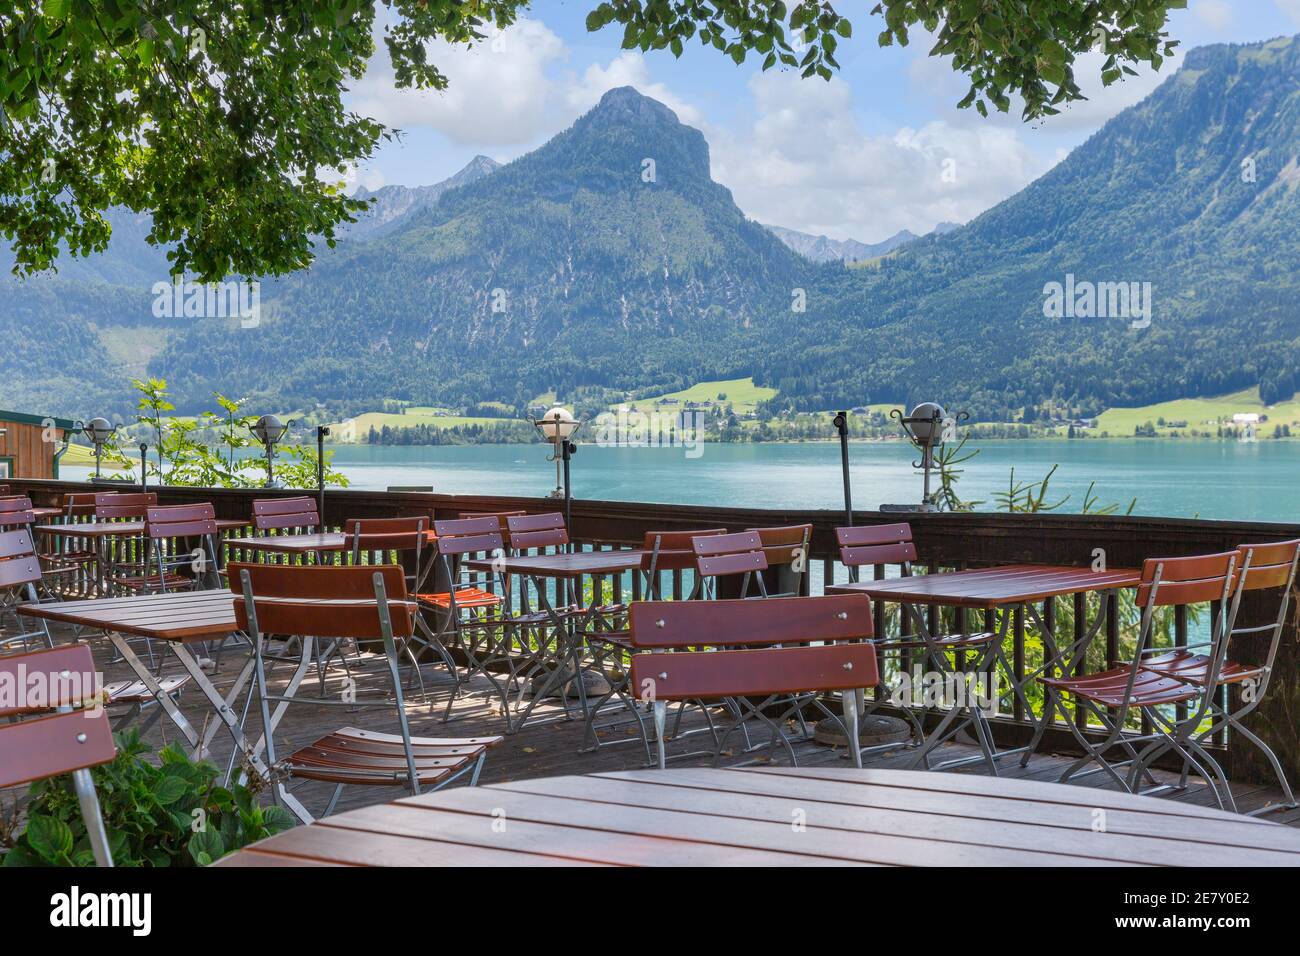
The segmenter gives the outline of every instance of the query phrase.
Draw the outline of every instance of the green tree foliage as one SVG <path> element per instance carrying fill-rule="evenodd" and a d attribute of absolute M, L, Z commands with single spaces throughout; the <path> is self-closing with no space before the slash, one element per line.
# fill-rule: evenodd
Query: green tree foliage
<path fill-rule="evenodd" d="M 0 4 L 0 232 L 13 242 L 19 273 L 48 269 L 64 247 L 77 256 L 104 249 L 111 233 L 105 214 L 115 205 L 153 214 L 150 241 L 170 245 L 171 267 L 212 281 L 230 275 L 280 274 L 303 268 L 313 260 L 315 236 L 332 246 L 336 228 L 364 206 L 340 190 L 337 171 L 363 160 L 393 130 L 343 107 L 342 92 L 361 78 L 374 51 L 377 13 L 384 14 L 383 38 L 398 87 L 445 89 L 448 79 L 429 58 L 430 40 L 470 46 L 511 23 L 529 4 L 524 0 L 191 0 L 21 0 Z M 1071 68 L 1077 55 L 1100 43 L 1108 52 L 1101 79 L 1110 84 L 1138 61 L 1158 66 L 1173 44 L 1163 32 L 1167 11 L 1182 0 L 1038 0 L 882 0 L 871 12 L 884 21 L 877 43 L 906 43 L 917 26 L 938 36 L 931 54 L 946 56 L 972 83 L 961 105 L 1008 110 L 1012 94 L 1023 98 L 1025 118 L 1040 117 L 1081 96 Z M 764 69 L 779 66 L 830 79 L 839 43 L 853 37 L 852 23 L 827 0 L 714 0 L 688 3 L 665 0 L 612 0 L 594 5 L 587 28 L 622 25 L 624 48 L 667 49 L 679 57 L 692 39 L 742 64 L 750 52 L 762 56 Z"/>

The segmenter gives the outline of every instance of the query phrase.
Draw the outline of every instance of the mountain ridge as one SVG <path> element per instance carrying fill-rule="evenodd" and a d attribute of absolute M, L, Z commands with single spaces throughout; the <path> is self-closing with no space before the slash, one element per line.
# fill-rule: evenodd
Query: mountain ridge
<path fill-rule="evenodd" d="M 1116 116 L 1037 181 L 958 228 L 913 239 L 858 267 L 811 262 L 737 207 L 728 189 L 710 179 L 708 141 L 665 106 L 627 87 L 608 92 L 594 108 L 538 149 L 386 218 L 369 238 L 343 241 L 309 271 L 266 284 L 260 327 L 236 332 L 217 320 L 172 325 L 151 335 L 150 373 L 168 377 L 181 405 L 202 403 L 213 389 L 282 407 L 319 401 L 377 403 L 388 398 L 456 406 L 489 399 L 521 405 L 542 392 L 618 394 L 748 376 L 781 392 L 772 405 L 810 410 L 934 398 L 994 419 L 1049 400 L 1091 414 L 1104 407 L 1259 387 L 1268 397 L 1294 391 L 1300 348 L 1294 224 L 1300 216 L 1300 39 L 1288 38 L 1260 44 L 1199 48 L 1146 99 Z M 77 341 L 78 330 L 112 327 L 139 289 L 69 281 L 76 294 L 31 288 L 20 311 L 30 321 L 67 302 L 50 320 L 55 342 Z M 1149 328 L 1112 318 L 1046 318 L 1043 290 L 1070 275 L 1088 284 L 1149 283 L 1155 292 Z M 56 401 L 109 401 L 111 369 L 80 361 L 76 375 L 37 383 L 21 369 L 0 385 L 0 395 L 45 394 L 56 412 L 85 414 Z"/>

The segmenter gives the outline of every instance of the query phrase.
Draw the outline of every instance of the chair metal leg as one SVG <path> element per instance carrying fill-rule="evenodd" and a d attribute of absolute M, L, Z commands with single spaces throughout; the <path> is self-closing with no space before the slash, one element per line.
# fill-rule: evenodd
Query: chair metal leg
<path fill-rule="evenodd" d="M 855 768 L 862 769 L 862 757 L 859 736 L 859 718 L 856 691 L 842 691 L 842 700 L 844 719 L 844 727 L 851 755 Z"/>
<path fill-rule="evenodd" d="M 659 770 L 666 769 L 666 756 L 664 738 L 666 722 L 666 702 L 656 700 L 653 704 L 653 719 L 655 730 Z"/>
<path fill-rule="evenodd" d="M 83 768 L 73 772 L 72 777 L 96 863 L 102 867 L 114 867 L 107 835 L 92 777 L 88 769 Z"/>

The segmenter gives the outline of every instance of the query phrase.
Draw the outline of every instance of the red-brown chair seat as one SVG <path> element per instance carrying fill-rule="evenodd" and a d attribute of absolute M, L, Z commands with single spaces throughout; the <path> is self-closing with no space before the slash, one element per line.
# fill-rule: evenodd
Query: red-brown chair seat
<path fill-rule="evenodd" d="M 1210 663 L 1208 655 L 1191 653 L 1185 650 L 1176 649 L 1160 655 L 1144 659 L 1142 669 L 1202 687 L 1207 682 Z M 1222 683 L 1239 683 L 1262 676 L 1265 668 L 1225 661 L 1220 670 L 1219 679 Z"/>
<path fill-rule="evenodd" d="M 124 680 L 105 684 L 104 689 L 109 705 L 128 703 L 143 703 L 154 702 L 156 699 L 143 682 L 138 680 Z M 163 693 L 170 695 L 178 691 L 190 683 L 191 674 L 165 676 L 157 680 Z"/>
<path fill-rule="evenodd" d="M 160 587 L 160 575 L 156 573 L 142 575 L 135 575 L 115 576 L 111 580 L 114 585 L 131 591 L 140 591 Z M 170 590 L 188 588 L 194 585 L 194 579 L 174 572 L 165 572 L 161 577 L 161 585 Z"/>
<path fill-rule="evenodd" d="M 1107 707 L 1121 707 L 1125 702 L 1125 694 L 1131 669 L 1126 665 L 1083 677 L 1041 677 L 1039 682 L 1057 690 L 1090 700 Z M 1128 701 L 1130 707 L 1147 707 L 1181 702 L 1197 698 L 1201 692 L 1184 682 L 1149 671 L 1139 671 Z"/>
<path fill-rule="evenodd" d="M 368 785 L 391 785 L 395 778 L 406 779 L 407 767 L 401 736 L 348 727 L 336 731 L 293 753 L 285 763 L 295 777 L 329 782 Z M 494 736 L 473 738 L 411 738 L 420 786 L 434 783 L 462 769 L 505 738 Z"/>
<path fill-rule="evenodd" d="M 992 632 L 978 632 L 967 634 L 958 633 L 933 637 L 933 643 L 943 649 L 961 649 L 987 646 L 997 636 Z M 881 652 L 926 648 L 926 642 L 920 638 L 907 637 L 896 639 L 879 639 L 871 641 Z"/>
<path fill-rule="evenodd" d="M 502 596 L 478 587 L 468 587 L 455 591 L 455 603 L 458 608 L 469 609 L 500 606 L 504 600 Z M 451 602 L 451 592 L 438 592 L 414 595 L 419 602 L 442 609 L 449 609 Z"/>

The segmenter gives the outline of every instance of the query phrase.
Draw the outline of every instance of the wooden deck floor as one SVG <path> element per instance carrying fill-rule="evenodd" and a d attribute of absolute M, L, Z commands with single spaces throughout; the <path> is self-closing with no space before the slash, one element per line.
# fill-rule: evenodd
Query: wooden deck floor
<path fill-rule="evenodd" d="M 490 752 L 481 783 L 645 767 L 645 753 L 633 726 L 602 731 L 602 745 L 595 752 L 581 752 L 583 722 L 566 716 L 558 701 L 539 704 L 529 724 Z M 444 669 L 428 667 L 424 673 L 428 695 L 407 703 L 412 734 L 431 736 L 479 736 L 505 733 L 500 704 L 483 678 L 463 686 L 448 723 L 441 720 L 452 687 Z M 392 708 L 358 707 L 291 705 L 275 736 L 278 753 L 282 756 L 338 727 L 349 726 L 393 732 L 398 731 Z M 1016 760 L 1004 761 L 1003 776 L 1054 782 L 1073 758 L 1041 753 L 1022 769 Z M 357 696 L 362 699 L 385 691 L 390 686 L 380 656 L 351 657 Z M 708 766 L 710 755 L 672 757 L 703 749 L 709 737 L 702 735 L 668 742 L 669 767 Z M 846 752 L 808 741 L 795 745 L 800 765 L 847 766 Z M 390 800 L 402 794 L 397 788 L 348 787 L 339 804 L 340 811 Z M 1280 790 L 1244 783 L 1232 787 L 1240 809 L 1247 811 L 1280 801 Z M 232 645 L 221 657 L 214 679 L 218 687 L 227 688 L 244 660 L 245 650 Z M 1214 806 L 1214 798 L 1202 781 L 1195 778 L 1185 791 L 1167 791 L 1160 798 Z M 321 813 L 332 787 L 310 782 L 295 785 L 295 791 L 313 813 Z M 182 696 L 181 707 L 196 728 L 211 719 L 211 712 L 195 688 Z M 912 753 L 905 748 L 870 758 L 871 767 L 908 766 Z M 324 693 L 338 700 L 345 685 L 345 671 L 336 665 L 328 671 Z M 722 761 L 728 765 L 756 759 L 789 762 L 785 753 L 761 751 L 756 754 L 733 753 Z M 165 717 L 156 722 L 146 738 L 157 746 L 178 736 Z M 224 770 L 232 750 L 228 734 L 218 732 L 211 756 Z M 937 761 L 978 751 L 972 745 L 948 744 L 936 755 Z M 1300 809 L 1270 813 L 1265 818 L 1300 828 Z M 297 699 L 310 702 L 321 691 L 313 669 Z M 97 661 L 107 662 L 114 651 L 105 640 L 93 638 Z M 105 666 L 108 681 L 131 676 L 122 663 Z M 1093 774 L 1071 785 L 1107 787 L 1103 774 Z M 283 663 L 272 671 L 272 684 L 284 684 L 291 666 Z M 247 719 L 250 737 L 260 731 L 260 719 L 254 706 Z M 949 772 L 987 773 L 983 762 Z M 164 662 L 163 673 L 180 671 L 174 657 Z M 1174 775 L 1157 772 L 1157 776 L 1173 780 Z"/>

